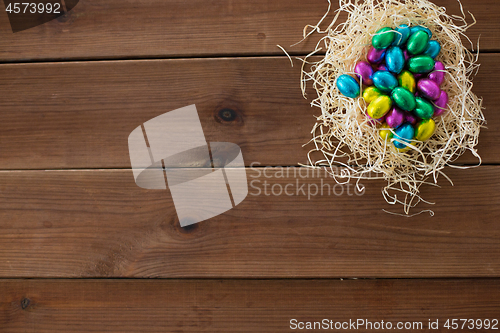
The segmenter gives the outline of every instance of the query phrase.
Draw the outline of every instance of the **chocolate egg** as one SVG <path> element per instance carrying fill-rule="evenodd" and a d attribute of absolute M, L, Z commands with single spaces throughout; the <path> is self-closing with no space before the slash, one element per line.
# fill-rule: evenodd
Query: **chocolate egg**
<path fill-rule="evenodd" d="M 386 114 L 385 119 L 386 122 L 389 127 L 396 128 L 402 124 L 404 122 L 405 112 L 396 107 L 394 107 Z"/>
<path fill-rule="evenodd" d="M 422 96 L 430 100 L 436 100 L 440 97 L 441 91 L 439 85 L 434 81 L 430 79 L 422 79 L 418 81 L 417 88 L 421 95 Z"/>
<path fill-rule="evenodd" d="M 434 59 L 434 57 L 435 59 L 441 50 L 441 46 L 440 43 L 434 40 L 432 40 L 428 42 L 427 46 L 423 52 L 423 54 L 427 55 Z"/>
<path fill-rule="evenodd" d="M 428 44 L 429 40 L 429 38 L 428 34 L 424 31 L 417 31 L 410 36 L 407 43 L 407 49 L 410 54 L 415 55 L 422 53 L 426 48 Z"/>
<path fill-rule="evenodd" d="M 368 52 L 367 55 L 367 60 L 372 64 L 379 64 L 385 57 L 386 49 L 383 49 L 379 50 L 373 47 L 371 47 Z"/>
<path fill-rule="evenodd" d="M 379 89 L 384 92 L 390 92 L 395 88 L 398 86 L 398 82 L 396 78 L 393 74 L 388 71 L 378 71 L 373 74 L 373 75 L 372 79 L 375 86 Z"/>
<path fill-rule="evenodd" d="M 428 78 L 436 82 L 439 86 L 444 82 L 445 74 L 445 67 L 443 63 L 439 61 L 436 61 L 433 70 L 428 76 Z"/>
<path fill-rule="evenodd" d="M 411 32 L 409 33 L 413 34 L 417 32 L 418 31 L 423 31 L 427 33 L 430 40 L 431 37 L 432 39 L 432 32 L 426 27 L 422 26 L 418 25 L 420 26 L 411 27 Z"/>
<path fill-rule="evenodd" d="M 388 49 L 385 56 L 385 62 L 388 70 L 393 73 L 398 74 L 403 70 L 405 63 L 404 55 L 402 49 L 396 46 L 393 46 Z"/>
<path fill-rule="evenodd" d="M 425 55 L 421 55 L 419 56 L 413 57 L 408 60 L 408 67 L 410 71 L 414 73 L 421 74 L 430 72 L 434 68 L 435 64 L 435 61 L 430 57 Z"/>
<path fill-rule="evenodd" d="M 392 45 L 397 46 L 401 46 L 406 42 L 410 35 L 411 31 L 410 27 L 405 24 L 403 24 L 398 26 L 395 30 L 395 38 L 392 44 Z"/>
<path fill-rule="evenodd" d="M 441 91 L 441 93 L 439 97 L 434 103 L 435 108 L 434 109 L 434 116 L 440 116 L 444 114 L 447 110 L 447 105 L 449 97 L 448 96 L 447 92 L 443 91 Z"/>
<path fill-rule="evenodd" d="M 360 80 L 361 80 L 362 84 L 369 85 L 373 85 L 372 76 L 374 72 L 373 69 L 369 63 L 365 61 L 361 61 L 356 64 L 354 71 L 357 75 Z"/>
<path fill-rule="evenodd" d="M 379 119 L 383 117 L 390 110 L 392 106 L 392 101 L 390 97 L 385 95 L 381 95 L 381 96 L 372 101 L 369 105 L 367 109 L 367 112 L 370 117 L 374 119 Z"/>
<path fill-rule="evenodd" d="M 359 84 L 356 79 L 348 75 L 344 74 L 340 76 L 339 76 L 336 83 L 338 89 L 343 95 L 351 98 L 355 98 L 359 96 L 360 93 L 360 89 Z"/>
<path fill-rule="evenodd" d="M 415 127 L 415 138 L 420 141 L 425 141 L 429 139 L 434 133 L 435 129 L 435 122 L 431 117 L 430 119 L 426 119 L 419 122 Z"/>
<path fill-rule="evenodd" d="M 405 115 L 404 122 L 412 123 L 410 124 L 414 125 L 418 122 L 419 118 L 418 118 L 411 112 L 405 112 Z"/>
<path fill-rule="evenodd" d="M 398 77 L 398 82 L 401 87 L 405 88 L 411 92 L 411 93 L 415 93 L 416 87 L 416 81 L 413 74 L 411 72 L 407 71 L 403 71 Z"/>
<path fill-rule="evenodd" d="M 416 102 L 416 106 L 414 111 L 413 111 L 416 116 L 422 119 L 428 119 L 432 117 L 434 113 L 434 108 L 432 104 L 430 102 L 425 99 L 421 97 L 417 97 L 415 98 Z"/>
<path fill-rule="evenodd" d="M 404 143 L 398 142 L 397 141 L 393 141 L 394 146 L 397 148 L 401 149 L 407 147 L 406 143 L 410 143 L 414 136 L 414 130 L 413 126 L 409 123 L 405 123 L 400 126 L 394 131 L 394 139 L 397 139 L 401 141 L 406 142 Z"/>
<path fill-rule="evenodd" d="M 392 92 L 391 96 L 395 104 L 401 109 L 405 111 L 409 111 L 413 110 L 416 106 L 416 103 L 414 95 L 408 90 L 402 87 L 396 87 Z"/>
<path fill-rule="evenodd" d="M 389 142 L 390 140 L 393 136 L 393 134 L 390 127 L 386 124 L 383 124 L 380 129 L 379 132 L 379 134 L 382 139 L 383 140 Z"/>
<path fill-rule="evenodd" d="M 373 86 L 371 86 L 364 89 L 362 96 L 366 103 L 370 104 L 371 102 L 382 95 L 382 92 L 377 88 Z"/>
<path fill-rule="evenodd" d="M 385 27 L 381 29 L 372 37 L 372 43 L 373 47 L 379 50 L 384 49 L 391 45 L 395 38 L 395 32 L 389 27 Z"/>

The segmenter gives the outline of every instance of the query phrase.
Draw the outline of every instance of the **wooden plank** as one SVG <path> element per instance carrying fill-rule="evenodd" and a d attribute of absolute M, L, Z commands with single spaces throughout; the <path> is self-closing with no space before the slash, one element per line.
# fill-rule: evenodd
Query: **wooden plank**
<path fill-rule="evenodd" d="M 0 169 L 116 168 L 130 168 L 127 139 L 130 132 L 144 122 L 163 113 L 191 104 L 196 104 L 207 141 L 212 142 L 232 142 L 241 146 L 246 164 L 258 162 L 264 165 L 295 165 L 307 162 L 307 153 L 312 146 L 301 147 L 311 139 L 310 131 L 320 110 L 309 106 L 310 101 L 303 98 L 299 87 L 300 73 L 298 63 L 292 68 L 286 57 L 267 58 L 164 60 L 63 63 L 19 64 L 0 65 L 0 90 L 0 122 L 3 126 L 0 136 Z M 475 80 L 475 92 L 484 98 L 488 128 L 481 133 L 479 150 L 485 163 L 500 163 L 500 116 L 496 109 L 500 102 L 500 96 L 497 92 L 497 79 L 500 75 L 500 54 L 481 55 L 482 68 Z M 233 121 L 220 120 L 219 111 L 225 108 L 233 108 L 236 116 Z M 470 154 L 461 159 L 461 163 L 477 163 Z M 310 91 L 309 96 L 314 97 L 314 92 Z"/>
<path fill-rule="evenodd" d="M 500 181 L 500 166 L 486 166 L 475 169 L 446 171 L 456 186 L 449 186 L 444 178 L 440 178 L 441 189 L 425 185 L 422 189 L 423 198 L 437 203 L 433 206 L 421 204 L 415 213 L 423 209 L 434 209 L 435 217 L 425 213 L 409 218 L 391 215 L 381 210 L 400 211 L 399 207 L 390 206 L 384 202 L 380 192 L 383 181 L 361 182 L 367 188 L 362 196 L 352 186 L 336 186 L 333 180 L 323 175 L 313 175 L 305 169 L 264 169 L 248 169 L 249 193 L 246 199 L 234 209 L 188 228 L 180 228 L 169 190 L 147 190 L 136 187 L 131 170 L 47 171 L 18 171 L 0 172 L 0 277 L 409 277 L 498 277 L 500 273 Z M 280 189 L 288 191 L 279 195 Z"/>
<path fill-rule="evenodd" d="M 407 325 L 408 331 L 429 331 L 429 321 L 438 325 L 432 332 L 449 332 L 444 326 L 448 319 L 498 319 L 500 304 L 500 284 L 498 280 L 360 280 L 356 281 L 324 280 L 171 280 L 165 281 L 103 280 L 5 280 L 0 282 L 0 322 L 5 332 L 109 332 L 289 332 L 300 322 L 322 322 L 324 318 L 334 328 L 327 331 L 335 331 L 335 324 L 363 321 L 352 330 L 367 332 L 389 331 L 374 329 L 384 321 L 383 327 L 402 325 Z"/>
<path fill-rule="evenodd" d="M 0 32 L 2 36 L 2 46 L 0 50 L 0 61 L 24 61 L 58 59 L 81 59 L 169 57 L 185 57 L 215 55 L 262 55 L 283 54 L 275 45 L 279 44 L 287 48 L 301 39 L 304 26 L 308 24 L 316 24 L 326 12 L 328 5 L 326 0 L 303 1 L 229 0 L 168 0 L 151 0 L 138 3 L 132 1 L 110 0 L 105 2 L 93 0 L 80 0 L 77 6 L 67 15 L 40 26 L 13 34 L 6 14 L 0 16 Z M 467 33 L 475 43 L 480 35 L 482 50 L 499 50 L 500 36 L 500 24 L 497 19 L 500 8 L 496 0 L 462 0 L 465 10 L 473 13 L 479 22 Z M 315 36 L 310 41 L 290 49 L 290 52 L 304 54 L 312 51 L 320 36 Z M 460 14 L 459 3 L 454 0 L 435 0 L 436 4 L 447 7 L 451 14 Z M 330 23 L 338 6 L 337 1 L 332 1 L 332 14 L 325 20 L 324 29 Z M 346 20 L 343 15 L 339 22 Z"/>

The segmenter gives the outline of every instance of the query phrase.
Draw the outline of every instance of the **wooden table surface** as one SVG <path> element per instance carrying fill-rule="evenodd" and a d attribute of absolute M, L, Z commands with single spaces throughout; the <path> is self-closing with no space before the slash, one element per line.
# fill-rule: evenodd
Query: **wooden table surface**
<path fill-rule="evenodd" d="M 312 51 L 319 37 L 315 36 L 293 48 L 306 24 L 316 23 L 329 6 L 326 0 L 293 1 L 241 0 L 81 0 L 74 9 L 62 17 L 26 31 L 12 33 L 7 15 L 0 14 L 0 285 L 0 332 L 290 332 L 292 318 L 302 322 L 328 320 L 343 322 L 360 318 L 373 321 L 422 322 L 427 333 L 428 320 L 441 322 L 437 332 L 449 331 L 443 325 L 448 318 L 500 319 L 500 116 L 498 112 L 500 65 L 500 2 L 496 0 L 462 0 L 464 11 L 473 13 L 478 22 L 467 33 L 474 42 L 480 37 L 480 70 L 474 81 L 474 93 L 483 97 L 488 128 L 482 131 L 478 151 L 484 160 L 482 166 L 466 170 L 446 168 L 454 187 L 441 178 L 441 188 L 425 187 L 422 194 L 436 205 L 420 205 L 420 209 L 432 209 L 436 215 L 422 214 L 409 219 L 387 214 L 381 209 L 396 210 L 381 198 L 382 181 L 365 181 L 366 191 L 362 196 L 255 195 L 253 187 L 245 201 L 230 211 L 190 227 L 180 228 L 170 191 L 149 191 L 135 185 L 128 153 L 128 135 L 134 128 L 157 115 L 191 104 L 196 104 L 207 142 L 226 141 L 240 145 L 250 181 L 282 185 L 295 182 L 295 176 L 267 178 L 262 172 L 264 166 L 293 168 L 307 162 L 307 142 L 318 111 L 300 95 L 300 61 L 293 67 L 276 44 L 286 47 L 292 55 L 304 55 Z M 461 8 L 455 0 L 434 0 L 456 15 Z M 334 180 L 317 174 L 306 181 L 334 186 Z M 218 113 L 226 107 L 234 111 L 234 120 L 226 121 Z M 476 159 L 466 153 L 456 165 L 473 165 Z"/>

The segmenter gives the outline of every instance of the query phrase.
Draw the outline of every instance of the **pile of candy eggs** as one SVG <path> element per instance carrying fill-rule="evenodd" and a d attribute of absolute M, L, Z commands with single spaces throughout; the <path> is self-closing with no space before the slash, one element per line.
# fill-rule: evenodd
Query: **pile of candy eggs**
<path fill-rule="evenodd" d="M 351 98 L 356 98 L 360 96 L 360 82 L 365 87 L 362 93 L 362 97 L 368 105 L 366 114 L 372 124 L 380 124 L 379 132 L 382 139 L 392 143 L 401 152 L 408 150 L 410 144 L 414 144 L 414 140 L 427 141 L 434 133 L 436 125 L 433 118 L 443 115 L 446 109 L 448 101 L 448 94 L 440 88 L 444 80 L 445 70 L 443 63 L 435 60 L 441 50 L 441 46 L 438 41 L 432 40 L 432 32 L 424 26 L 416 26 L 412 27 L 403 24 L 394 29 L 387 27 L 381 29 L 372 37 L 372 45 L 367 54 L 366 61 L 361 61 L 357 63 L 354 70 L 357 78 L 344 74 L 337 78 L 336 85 L 341 94 Z"/>

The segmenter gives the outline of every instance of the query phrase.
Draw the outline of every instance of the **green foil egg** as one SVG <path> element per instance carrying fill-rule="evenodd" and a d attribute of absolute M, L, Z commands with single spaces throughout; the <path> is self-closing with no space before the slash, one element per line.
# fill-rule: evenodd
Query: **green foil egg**
<path fill-rule="evenodd" d="M 421 55 L 419 56 L 413 57 L 408 60 L 407 65 L 408 63 L 408 68 L 411 72 L 420 74 L 427 73 L 428 73 L 433 70 L 435 63 L 434 59 L 433 59 L 429 56 L 425 55 Z"/>
<path fill-rule="evenodd" d="M 401 109 L 405 111 L 412 111 L 416 106 L 416 100 L 414 96 L 410 91 L 405 88 L 401 87 L 396 87 L 392 92 L 392 96 L 391 94 L 392 99 L 397 106 Z"/>
<path fill-rule="evenodd" d="M 399 86 L 400 86 L 406 89 L 412 93 L 415 93 L 416 89 L 416 81 L 412 73 L 408 71 L 404 71 L 398 76 L 398 80 Z"/>
<path fill-rule="evenodd" d="M 416 102 L 416 106 L 414 110 L 414 114 L 418 117 L 422 119 L 428 119 L 432 117 L 434 113 L 434 108 L 432 104 L 423 98 L 419 97 L 415 97 Z"/>
<path fill-rule="evenodd" d="M 418 31 L 416 32 L 410 36 L 407 42 L 407 49 L 409 53 L 413 55 L 417 55 L 423 52 L 427 47 L 429 40 L 429 35 L 424 31 Z"/>
<path fill-rule="evenodd" d="M 365 88 L 362 95 L 363 99 L 369 104 L 374 100 L 382 95 L 382 92 L 377 88 L 373 86 L 372 86 Z"/>
<path fill-rule="evenodd" d="M 372 37 L 372 44 L 374 48 L 379 50 L 384 49 L 390 46 L 394 40 L 395 38 L 395 32 L 389 27 L 385 27 L 381 29 Z"/>
<path fill-rule="evenodd" d="M 381 96 L 372 101 L 369 105 L 367 109 L 367 112 L 370 117 L 374 119 L 379 119 L 383 117 L 384 115 L 388 113 L 392 106 L 392 101 L 390 97 L 385 95 L 381 95 Z"/>
<path fill-rule="evenodd" d="M 436 125 L 435 126 L 435 121 L 431 118 L 420 121 L 415 127 L 415 138 L 420 141 L 425 141 L 429 139 L 434 133 Z"/>

